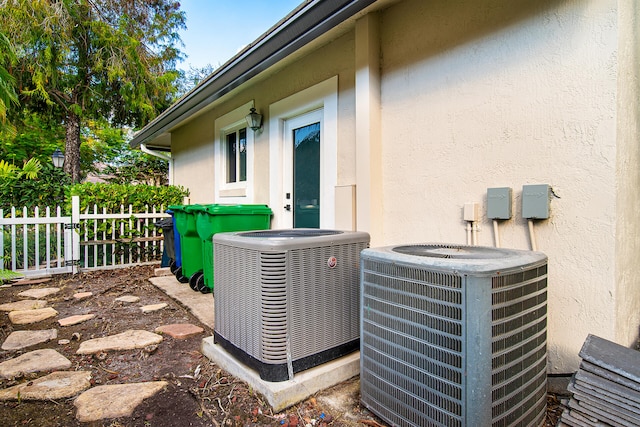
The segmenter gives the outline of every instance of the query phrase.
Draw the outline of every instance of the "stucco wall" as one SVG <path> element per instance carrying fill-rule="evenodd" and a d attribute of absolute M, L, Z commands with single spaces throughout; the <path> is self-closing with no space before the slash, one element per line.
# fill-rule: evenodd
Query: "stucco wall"
<path fill-rule="evenodd" d="M 640 105 L 638 101 L 640 97 L 640 46 L 640 34 L 637 8 L 639 4 L 635 2 L 621 2 L 618 13 L 619 31 L 618 47 L 619 51 L 618 116 L 618 131 L 617 172 L 619 179 L 617 197 L 618 212 L 616 216 L 617 220 L 616 274 L 617 294 L 622 298 L 617 311 L 619 328 L 616 332 L 617 341 L 623 342 L 637 333 L 640 302 L 640 296 L 638 292 L 638 255 L 640 251 L 640 223 L 639 219 L 640 205 L 640 121 Z"/>
<path fill-rule="evenodd" d="M 213 124 L 207 116 L 200 116 L 187 125 L 181 127 L 172 133 L 172 153 L 174 177 L 174 183 L 189 189 L 191 203 L 213 203 L 213 190 L 215 182 L 215 175 L 213 165 L 213 155 L 214 151 L 213 140 Z"/>
<path fill-rule="evenodd" d="M 486 217 L 486 190 L 490 187 L 513 187 L 513 219 L 500 223 L 502 246 L 529 250 L 530 246 L 526 221 L 521 218 L 521 191 L 524 184 L 550 184 L 558 197 L 551 200 L 551 219 L 535 223 L 538 248 L 549 256 L 549 371 L 563 374 L 577 368 L 579 350 L 588 332 L 629 345 L 637 338 L 638 312 L 638 267 L 616 262 L 617 248 L 628 253 L 629 243 L 618 247 L 618 215 L 623 211 L 629 221 L 628 202 L 638 203 L 628 183 L 623 185 L 616 154 L 624 155 L 627 160 L 637 159 L 637 141 L 622 144 L 617 153 L 619 126 L 617 95 L 619 64 L 618 41 L 618 4 L 614 0 L 564 1 L 518 1 L 482 0 L 425 2 L 418 0 L 401 2 L 381 15 L 382 65 L 382 123 L 384 202 L 383 238 L 387 244 L 431 241 L 466 243 L 462 208 L 465 202 L 480 202 L 483 211 L 478 243 L 491 246 L 495 242 L 492 226 Z M 618 287 L 619 269 L 625 270 L 625 284 Z M 636 240 L 637 227 L 630 228 L 628 238 Z M 621 327 L 622 318 L 630 325 Z"/>

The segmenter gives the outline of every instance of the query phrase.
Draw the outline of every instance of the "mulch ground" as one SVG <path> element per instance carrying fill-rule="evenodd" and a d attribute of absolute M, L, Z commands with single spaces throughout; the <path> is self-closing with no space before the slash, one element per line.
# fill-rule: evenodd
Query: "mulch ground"
<path fill-rule="evenodd" d="M 344 396 L 353 403 L 348 413 L 333 412 L 327 404 L 335 390 L 326 390 L 280 413 L 274 413 L 261 395 L 246 384 L 221 369 L 200 353 L 202 338 L 213 334 L 212 330 L 200 322 L 183 306 L 169 297 L 148 281 L 157 266 L 139 267 L 54 276 L 49 282 L 29 287 L 61 287 L 61 291 L 46 298 L 59 313 L 57 317 L 30 325 L 12 325 L 5 313 L 0 313 L 0 343 L 14 330 L 58 329 L 58 340 L 69 340 L 68 344 L 60 345 L 55 341 L 41 344 L 19 351 L 0 351 L 0 362 L 39 348 L 53 348 L 73 362 L 72 369 L 91 371 L 93 385 L 112 384 L 165 380 L 170 384 L 165 390 L 146 400 L 127 418 L 105 420 L 88 425 L 95 426 L 156 426 L 284 426 L 385 426 L 382 422 L 360 405 L 357 377 L 339 386 L 342 390 L 352 390 Z M 131 329 L 154 331 L 156 327 L 173 323 L 191 323 L 205 329 L 204 333 L 180 340 L 166 336 L 157 348 L 82 355 L 75 354 L 81 341 L 116 334 Z M 73 398 L 54 401 L 22 401 L 0 402 L 0 426 L 87 426 L 76 420 Z M 546 426 L 555 426 L 562 408 L 555 396 L 549 394 Z M 97 314 L 94 319 L 74 326 L 60 327 L 57 320 L 68 316 L 88 313 Z M 16 294 L 28 287 L 0 288 L 0 303 L 18 301 Z M 40 372 L 9 380 L 0 380 L 1 389 L 44 375 Z M 167 308 L 150 313 L 142 314 L 139 306 L 167 302 Z M 140 303 L 122 303 L 114 300 L 123 295 L 140 296 Z M 93 291 L 91 298 L 78 301 L 73 298 L 73 293 Z"/>

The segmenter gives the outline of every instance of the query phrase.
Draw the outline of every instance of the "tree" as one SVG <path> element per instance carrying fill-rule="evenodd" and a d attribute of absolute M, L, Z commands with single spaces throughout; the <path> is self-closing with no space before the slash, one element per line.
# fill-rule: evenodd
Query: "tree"
<path fill-rule="evenodd" d="M 51 163 L 51 155 L 56 148 L 61 148 L 64 141 L 64 127 L 55 119 L 46 114 L 41 114 L 23 109 L 14 109 L 10 112 L 11 128 L 6 127 L 0 130 L 0 159 L 19 167 L 25 162 L 36 157 L 42 164 Z"/>
<path fill-rule="evenodd" d="M 48 108 L 52 117 L 59 117 L 65 125 L 65 169 L 74 183 L 80 180 L 80 160 L 81 132 L 84 122 L 91 119 L 106 119 L 113 125 L 142 126 L 169 106 L 175 95 L 175 81 L 179 74 L 174 65 L 181 55 L 174 45 L 180 41 L 177 31 L 184 27 L 184 12 L 179 11 L 179 3 L 172 0 L 152 0 L 146 1 L 120 0 L 5 0 L 0 11 L 0 30 L 15 43 L 17 62 L 12 73 L 16 79 L 22 102 L 33 110 L 42 111 Z"/>
<path fill-rule="evenodd" d="M 191 66 L 185 71 L 181 71 L 177 81 L 177 87 L 176 100 L 183 96 L 214 72 L 216 68 L 212 64 L 208 64 L 200 68 Z"/>
<path fill-rule="evenodd" d="M 4 123 L 8 109 L 11 104 L 17 104 L 18 98 L 15 89 L 15 79 L 6 68 L 9 67 L 15 62 L 16 58 L 12 45 L 6 36 L 0 31 L 0 124 Z"/>

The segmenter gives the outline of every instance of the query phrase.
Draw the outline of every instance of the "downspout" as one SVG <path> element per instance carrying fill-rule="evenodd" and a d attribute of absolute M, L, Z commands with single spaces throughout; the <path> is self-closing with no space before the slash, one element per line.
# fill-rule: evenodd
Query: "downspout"
<path fill-rule="evenodd" d="M 152 150 L 147 148 L 146 144 L 140 144 L 140 150 L 145 153 L 164 160 L 168 161 L 169 167 L 169 175 L 168 179 L 169 181 L 169 185 L 173 185 L 174 180 L 173 171 L 173 160 L 171 156 L 157 151 Z"/>

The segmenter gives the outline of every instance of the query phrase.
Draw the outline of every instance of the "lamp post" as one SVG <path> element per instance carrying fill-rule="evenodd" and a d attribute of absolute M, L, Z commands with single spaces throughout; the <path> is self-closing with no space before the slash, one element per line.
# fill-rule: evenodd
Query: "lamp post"
<path fill-rule="evenodd" d="M 58 168 L 62 168 L 64 164 L 64 154 L 59 150 L 61 149 L 56 148 L 56 149 L 52 154 L 52 160 L 54 167 Z"/>

